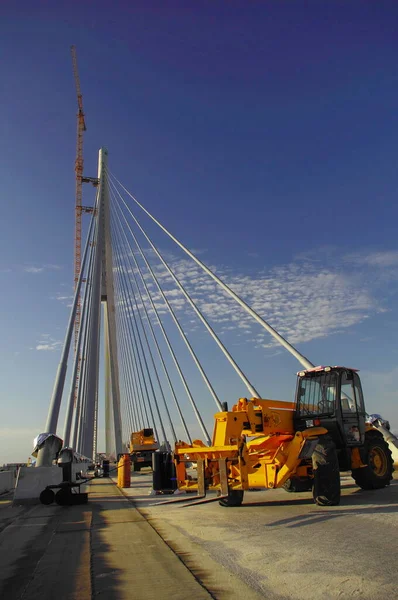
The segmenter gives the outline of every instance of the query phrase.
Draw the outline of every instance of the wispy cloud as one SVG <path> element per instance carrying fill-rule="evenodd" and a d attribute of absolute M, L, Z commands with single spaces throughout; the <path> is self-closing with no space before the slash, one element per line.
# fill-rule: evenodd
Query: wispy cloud
<path fill-rule="evenodd" d="M 385 311 L 383 290 L 380 286 L 380 278 L 376 283 L 371 273 L 382 270 L 392 273 L 398 253 L 390 252 L 358 253 L 349 257 L 338 255 L 337 250 L 329 247 L 294 258 L 291 263 L 274 267 L 251 275 L 209 265 L 219 276 L 261 316 L 294 345 L 311 340 L 345 332 L 350 328 L 361 323 L 373 315 Z M 242 340 L 248 341 L 258 347 L 268 348 L 275 345 L 267 332 L 262 329 L 196 265 L 188 259 L 177 259 L 169 255 L 168 260 L 181 283 L 185 286 L 204 315 L 212 324 L 219 335 L 228 333 L 243 334 Z M 165 291 L 167 297 L 188 331 L 194 326 L 191 322 L 192 310 L 162 265 L 154 263 L 151 263 Z M 156 306 L 162 315 L 167 310 L 157 288 L 147 279 Z M 357 267 L 359 259 L 363 267 L 359 272 Z M 143 290 L 144 303 L 147 298 Z"/>
<path fill-rule="evenodd" d="M 50 334 L 44 333 L 40 335 L 40 340 L 37 342 L 35 347 L 30 350 L 43 351 L 54 351 L 58 350 L 62 346 L 62 342 L 53 338 Z"/>
<path fill-rule="evenodd" d="M 53 271 L 56 270 L 61 270 L 62 266 L 54 264 L 43 264 L 45 265 L 38 266 L 34 265 L 26 266 L 24 267 L 24 271 L 29 273 L 36 274 L 41 273 L 47 270 Z"/>
<path fill-rule="evenodd" d="M 55 296 L 50 296 L 50 300 L 55 300 L 60 302 L 67 307 L 71 307 L 72 305 L 71 301 L 73 300 L 74 296 L 72 295 L 68 295 L 66 294 L 64 289 L 63 293 L 59 292 L 57 292 Z"/>
<path fill-rule="evenodd" d="M 380 268 L 397 267 L 398 265 L 398 251 L 380 251 L 382 252 L 360 253 L 353 253 L 346 256 L 346 260 L 355 263 L 372 267 L 382 267 Z"/>
<path fill-rule="evenodd" d="M 34 348 L 38 351 L 54 351 L 58 349 L 62 343 L 63 342 L 53 342 L 49 343 L 40 343 Z"/>

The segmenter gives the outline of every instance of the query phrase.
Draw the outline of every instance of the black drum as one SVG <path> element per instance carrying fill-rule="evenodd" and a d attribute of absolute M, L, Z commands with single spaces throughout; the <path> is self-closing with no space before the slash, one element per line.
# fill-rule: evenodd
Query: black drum
<path fill-rule="evenodd" d="M 109 477 L 109 460 L 103 460 L 102 466 L 103 470 L 103 477 Z"/>
<path fill-rule="evenodd" d="M 168 452 L 154 452 L 152 456 L 153 482 L 153 491 L 172 492 L 177 489 L 176 471 L 172 453 Z"/>

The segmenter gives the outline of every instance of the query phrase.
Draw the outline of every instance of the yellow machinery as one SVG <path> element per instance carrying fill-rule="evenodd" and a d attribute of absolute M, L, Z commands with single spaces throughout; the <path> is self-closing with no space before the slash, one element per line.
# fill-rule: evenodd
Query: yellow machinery
<path fill-rule="evenodd" d="M 146 428 L 136 432 L 132 432 L 130 440 L 130 456 L 134 471 L 139 471 L 144 467 L 152 466 L 152 454 L 159 449 L 159 445 L 155 438 L 154 433 L 152 428 Z"/>
<path fill-rule="evenodd" d="M 314 501 L 321 505 L 338 504 L 340 499 L 340 471 L 351 470 L 358 485 L 364 489 L 380 488 L 390 484 L 393 469 L 390 450 L 382 435 L 373 427 L 365 422 L 366 415 L 359 376 L 355 370 L 342 367 L 318 367 L 298 373 L 296 403 L 261 399 L 240 399 L 231 409 L 216 414 L 212 444 L 210 448 L 197 439 L 191 445 L 181 442 L 176 444 L 174 456 L 178 489 L 189 491 L 196 490 L 199 497 L 204 498 L 207 490 L 217 490 L 219 503 L 224 506 L 238 506 L 242 503 L 244 490 L 252 488 L 284 488 L 288 491 L 313 491 Z M 197 477 L 189 473 L 188 462 L 197 462 Z"/>

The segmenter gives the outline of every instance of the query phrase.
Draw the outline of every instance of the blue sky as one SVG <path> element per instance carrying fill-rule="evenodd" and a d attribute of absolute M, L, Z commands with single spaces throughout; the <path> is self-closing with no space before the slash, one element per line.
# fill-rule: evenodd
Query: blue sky
<path fill-rule="evenodd" d="M 69 47 L 76 44 L 88 131 L 85 136 L 85 175 L 95 175 L 98 148 L 107 145 L 111 169 L 151 212 L 188 246 L 200 250 L 202 260 L 211 265 L 314 363 L 348 364 L 361 370 L 368 411 L 383 413 L 398 430 L 396 381 L 398 374 L 397 330 L 398 250 L 396 241 L 397 219 L 397 186 L 398 7 L 396 2 L 297 2 L 112 2 L 18 2 L 3 2 L 0 8 L 0 46 L 2 58 L 2 104 L 0 128 L 2 142 L 0 248 L 1 316 L 0 361 L 1 388 L 0 463 L 28 458 L 33 437 L 43 429 L 68 315 L 73 277 L 75 123 L 76 102 Z M 208 315 L 264 397 L 292 398 L 297 362 L 261 337 L 258 329 L 246 335 L 240 317 L 227 329 L 218 305 L 201 290 L 199 300 Z M 221 395 L 231 403 L 244 392 L 229 370 L 213 372 Z M 199 331 L 195 347 L 208 358 L 210 373 L 218 355 Z M 196 277 L 177 250 L 174 259 L 181 275 L 192 282 Z M 171 245 L 156 232 L 158 244 L 170 253 Z M 85 188 L 84 204 L 92 204 L 93 190 Z M 203 407 L 211 424 L 212 407 L 204 398 Z"/>

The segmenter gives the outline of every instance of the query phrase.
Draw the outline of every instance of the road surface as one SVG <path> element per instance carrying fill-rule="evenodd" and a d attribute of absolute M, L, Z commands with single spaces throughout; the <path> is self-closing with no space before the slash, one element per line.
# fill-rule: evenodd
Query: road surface
<path fill-rule="evenodd" d="M 151 474 L 146 471 L 132 475 L 132 487 L 121 492 L 109 479 L 96 479 L 89 485 L 89 504 L 67 508 L 58 506 L 12 507 L 9 497 L 0 497 L 0 598 L 8 600 L 89 600 L 99 597 L 109 600 L 257 600 L 341 600 L 350 599 L 373 600 L 397 598 L 395 561 L 398 556 L 398 479 L 385 489 L 371 492 L 360 491 L 349 476 L 343 477 L 343 492 L 341 505 L 337 507 L 319 507 L 314 505 L 310 494 L 289 494 L 282 490 L 247 492 L 240 508 L 221 508 L 217 502 L 200 506 L 158 505 L 163 501 L 174 497 L 150 496 Z"/>
<path fill-rule="evenodd" d="M 398 554 L 398 483 L 397 476 L 388 488 L 374 491 L 361 491 L 348 474 L 342 477 L 343 491 L 340 507 L 321 507 L 314 505 L 310 493 L 290 494 L 282 490 L 258 491 L 246 492 L 243 505 L 238 508 L 222 508 L 217 503 L 183 508 L 179 505 L 154 505 L 166 497 L 147 497 L 150 475 L 143 472 L 132 475 L 133 488 L 124 492 L 134 497 L 137 507 L 192 570 L 204 573 L 202 583 L 218 597 L 224 598 L 222 587 L 216 590 L 218 568 L 226 569 L 239 581 L 245 583 L 253 592 L 253 598 L 261 597 L 270 600 L 340 600 L 356 598 L 363 600 L 396 599 L 398 595 L 396 579 Z M 238 592 L 235 596 L 226 595 L 227 598 L 243 598 Z"/>

